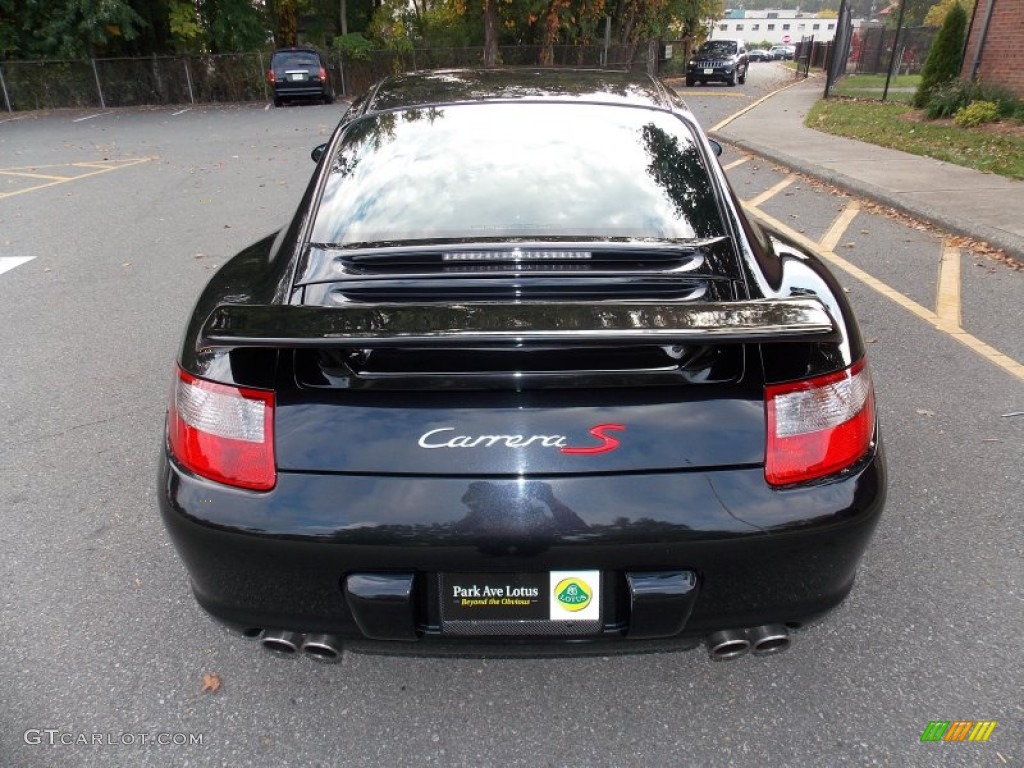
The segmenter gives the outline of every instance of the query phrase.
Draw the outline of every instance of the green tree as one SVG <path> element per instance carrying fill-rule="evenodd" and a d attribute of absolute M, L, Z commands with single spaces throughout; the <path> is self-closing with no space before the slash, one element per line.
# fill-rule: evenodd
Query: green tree
<path fill-rule="evenodd" d="M 923 21 L 924 26 L 935 27 L 940 27 L 949 11 L 955 3 L 962 5 L 969 17 L 974 8 L 975 0 L 940 0 L 929 9 Z"/>
<path fill-rule="evenodd" d="M 926 105 L 937 87 L 956 78 L 959 73 L 967 23 L 967 16 L 963 6 L 956 2 L 948 12 L 940 29 L 933 42 L 921 74 L 921 81 L 914 99 L 914 105 L 920 108 Z"/>
<path fill-rule="evenodd" d="M 135 39 L 145 21 L 125 0 L 58 0 L 48 4 L 34 35 L 39 44 L 37 49 L 40 55 L 68 58 L 81 58 L 102 53 L 122 52 L 126 43 Z M 26 3 L 30 8 L 36 3 Z"/>

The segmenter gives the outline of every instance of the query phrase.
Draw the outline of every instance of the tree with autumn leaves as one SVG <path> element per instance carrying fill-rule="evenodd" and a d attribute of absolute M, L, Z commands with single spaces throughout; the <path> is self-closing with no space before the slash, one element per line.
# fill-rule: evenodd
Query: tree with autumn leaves
<path fill-rule="evenodd" d="M 179 52 L 234 52 L 307 43 L 324 47 L 355 33 L 370 47 L 484 47 L 484 64 L 498 64 L 498 45 L 530 45 L 540 47 L 539 63 L 553 63 L 555 46 L 599 44 L 603 38 L 605 19 L 610 17 L 613 42 L 628 46 L 647 39 L 692 37 L 701 33 L 706 22 L 723 14 L 723 0 L 107 0 L 0 0 L 0 59 L 146 55 Z"/>

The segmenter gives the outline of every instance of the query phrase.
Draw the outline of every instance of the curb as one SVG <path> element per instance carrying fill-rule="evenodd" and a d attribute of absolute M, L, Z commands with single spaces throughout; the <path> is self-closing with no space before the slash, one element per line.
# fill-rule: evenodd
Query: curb
<path fill-rule="evenodd" d="M 971 220 L 958 218 L 912 201 L 891 191 L 822 167 L 748 140 L 737 138 L 721 132 L 721 126 L 717 125 L 707 133 L 722 142 L 752 153 L 800 173 L 893 209 L 901 213 L 931 224 L 950 233 L 981 241 L 1001 250 L 1016 261 L 1024 261 L 1024 238 Z M 766 100 L 785 89 L 778 89 L 756 103 Z"/>

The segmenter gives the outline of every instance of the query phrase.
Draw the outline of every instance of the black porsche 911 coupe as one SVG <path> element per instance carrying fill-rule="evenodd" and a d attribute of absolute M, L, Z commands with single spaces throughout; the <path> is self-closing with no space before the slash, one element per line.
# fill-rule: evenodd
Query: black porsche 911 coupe
<path fill-rule="evenodd" d="M 160 511 L 202 607 L 218 620 L 275 650 L 335 660 L 344 648 L 421 653 L 604 653 L 707 645 L 714 659 L 781 651 L 795 630 L 843 601 L 884 505 L 886 479 L 865 348 L 845 295 L 820 261 L 747 218 L 730 189 L 710 143 L 680 98 L 651 77 L 606 71 L 496 69 L 415 73 L 386 79 L 352 104 L 328 144 L 314 151 L 319 164 L 290 224 L 229 260 L 204 289 L 187 326 L 174 378 L 159 485 Z"/>

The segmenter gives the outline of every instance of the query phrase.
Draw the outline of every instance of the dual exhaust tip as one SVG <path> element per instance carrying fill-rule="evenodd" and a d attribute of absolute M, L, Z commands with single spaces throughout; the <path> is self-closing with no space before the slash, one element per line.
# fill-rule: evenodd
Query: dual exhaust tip
<path fill-rule="evenodd" d="M 705 642 L 712 660 L 720 661 L 733 660 L 750 652 L 757 656 L 766 656 L 785 651 L 791 644 L 788 627 L 781 624 L 770 624 L 743 630 L 725 630 L 714 632 L 707 637 Z M 301 653 L 317 661 L 330 663 L 340 661 L 342 654 L 342 644 L 338 637 L 327 634 L 304 634 L 283 630 L 267 630 L 262 633 L 260 641 L 263 647 L 279 655 L 292 656 Z"/>
<path fill-rule="evenodd" d="M 743 630 L 725 630 L 712 633 L 705 640 L 711 659 L 719 661 L 733 660 L 750 652 L 758 656 L 765 656 L 779 653 L 788 649 L 791 643 L 788 628 L 782 624 L 769 624 Z"/>
<path fill-rule="evenodd" d="M 335 662 L 340 661 L 342 654 L 342 647 L 340 639 L 334 635 L 324 634 L 311 634 L 307 635 L 283 630 L 268 630 L 263 632 L 260 641 L 263 647 L 279 655 L 292 656 L 302 653 L 308 657 L 323 662 Z"/>

